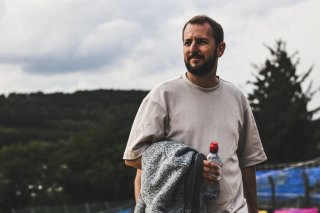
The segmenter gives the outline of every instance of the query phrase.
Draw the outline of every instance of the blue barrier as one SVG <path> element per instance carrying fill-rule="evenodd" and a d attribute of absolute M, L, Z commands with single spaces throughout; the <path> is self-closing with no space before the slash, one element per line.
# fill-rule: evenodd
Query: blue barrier
<path fill-rule="evenodd" d="M 271 176 L 275 184 L 275 195 L 278 200 L 301 197 L 305 197 L 305 186 L 304 173 L 308 179 L 309 189 L 311 189 L 310 194 L 310 199 L 316 202 L 320 202 L 320 166 L 315 167 L 307 168 L 298 167 L 294 168 L 287 168 L 279 170 L 257 171 L 256 175 L 257 177 L 257 191 L 259 199 L 266 199 L 272 197 L 272 191 L 271 186 L 269 182 L 269 179 Z"/>

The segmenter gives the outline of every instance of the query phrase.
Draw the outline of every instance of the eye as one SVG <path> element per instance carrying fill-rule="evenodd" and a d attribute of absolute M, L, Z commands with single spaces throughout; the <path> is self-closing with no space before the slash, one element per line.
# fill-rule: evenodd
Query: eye
<path fill-rule="evenodd" d="M 196 43 L 201 45 L 202 44 L 208 44 L 208 40 L 204 39 L 198 39 L 196 42 Z"/>
<path fill-rule="evenodd" d="M 192 40 L 188 39 L 184 41 L 184 46 L 190 46 L 192 42 Z"/>

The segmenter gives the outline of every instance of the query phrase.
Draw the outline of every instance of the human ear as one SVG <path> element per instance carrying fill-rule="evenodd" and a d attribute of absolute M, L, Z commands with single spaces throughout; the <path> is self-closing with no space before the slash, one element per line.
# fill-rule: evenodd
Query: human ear
<path fill-rule="evenodd" d="M 221 42 L 218 46 L 217 48 L 218 48 L 217 54 L 218 52 L 218 57 L 221 57 L 224 53 L 226 46 L 225 42 Z"/>

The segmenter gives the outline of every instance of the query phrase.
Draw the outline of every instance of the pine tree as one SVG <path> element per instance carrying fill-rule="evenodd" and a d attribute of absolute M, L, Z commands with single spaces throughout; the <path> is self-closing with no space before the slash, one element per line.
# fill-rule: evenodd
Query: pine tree
<path fill-rule="evenodd" d="M 291 56 L 286 52 L 286 43 L 279 39 L 276 43 L 275 48 L 267 47 L 271 54 L 270 58 L 266 59 L 265 63 L 262 67 L 254 66 L 259 71 L 258 75 L 254 75 L 255 81 L 248 82 L 254 86 L 253 94 L 249 94 L 249 100 L 252 107 L 268 159 L 267 163 L 278 163 L 291 162 L 305 160 L 314 156 L 319 153 L 315 139 L 316 126 L 312 119 L 314 113 L 318 111 L 320 108 L 310 111 L 307 108 L 308 103 L 317 91 L 311 91 L 312 85 L 310 82 L 307 91 L 303 91 L 302 85 L 309 76 L 313 68 L 312 66 L 308 71 L 301 75 L 297 75 L 297 66 L 300 58 L 296 59 L 297 52 Z"/>

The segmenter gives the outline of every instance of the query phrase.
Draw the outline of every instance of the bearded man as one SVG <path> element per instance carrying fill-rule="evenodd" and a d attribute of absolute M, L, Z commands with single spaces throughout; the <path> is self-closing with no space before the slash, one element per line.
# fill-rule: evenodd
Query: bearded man
<path fill-rule="evenodd" d="M 255 165 L 266 160 L 266 156 L 264 152 L 253 115 L 245 95 L 231 83 L 224 80 L 217 76 L 218 61 L 224 53 L 226 47 L 223 30 L 220 24 L 207 16 L 195 16 L 187 22 L 183 28 L 182 34 L 184 58 L 187 71 L 178 78 L 164 83 L 151 90 L 149 94 L 145 97 L 138 111 L 132 127 L 126 149 L 123 158 L 128 166 L 137 167 L 137 173 L 135 181 L 135 194 L 137 200 L 140 192 L 141 162 L 141 156 L 146 148 L 151 144 L 158 141 L 169 140 L 181 142 L 205 154 L 209 152 L 209 145 L 211 141 L 219 141 L 219 154 L 224 164 L 221 172 L 218 165 L 206 160 L 203 161 L 203 179 L 210 184 L 219 181 L 220 187 L 220 196 L 215 200 L 208 201 L 206 204 L 208 212 L 225 212 L 258 213 L 256 189 Z"/>

